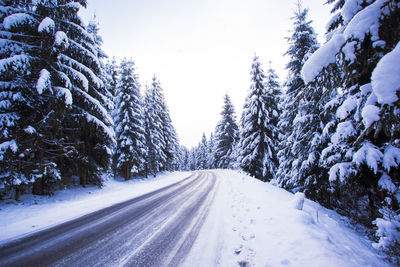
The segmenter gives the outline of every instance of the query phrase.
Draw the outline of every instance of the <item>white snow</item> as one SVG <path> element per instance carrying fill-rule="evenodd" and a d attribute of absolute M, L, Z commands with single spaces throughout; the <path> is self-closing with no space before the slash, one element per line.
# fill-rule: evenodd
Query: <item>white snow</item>
<path fill-rule="evenodd" d="M 390 177 L 387 173 L 383 173 L 380 179 L 379 178 L 378 184 L 382 189 L 386 189 L 388 192 L 392 193 L 396 192 L 397 188 L 393 183 Z"/>
<path fill-rule="evenodd" d="M 309 83 L 326 67 L 330 64 L 335 62 L 337 54 L 342 46 L 345 42 L 344 36 L 340 33 L 336 33 L 330 40 L 313 53 L 303 66 L 301 73 L 303 79 L 305 83 Z"/>
<path fill-rule="evenodd" d="M 304 266 L 344 267 L 388 266 L 373 247 L 371 242 L 349 228 L 347 219 L 330 210 L 326 209 L 314 202 L 303 198 L 304 202 L 302 211 L 294 208 L 295 198 L 302 199 L 301 194 L 296 196 L 282 189 L 240 173 L 228 170 L 212 171 L 217 174 L 219 182 L 218 191 L 209 215 L 187 259 L 182 266 Z"/>
<path fill-rule="evenodd" d="M 330 168 L 329 173 L 329 182 L 336 181 L 339 176 L 340 183 L 341 182 L 343 183 L 350 174 L 352 174 L 353 170 L 352 167 L 352 163 L 346 162 L 342 163 L 337 163 Z"/>
<path fill-rule="evenodd" d="M 40 72 L 38 81 L 37 82 L 36 87 L 37 93 L 41 95 L 45 89 L 51 86 L 51 77 L 50 72 L 45 69 L 42 69 Z"/>
<path fill-rule="evenodd" d="M 380 24 L 379 20 L 384 12 L 382 9 L 383 5 L 387 3 L 390 0 L 378 0 L 373 3 L 357 13 L 351 20 L 348 24 L 344 33 L 346 39 L 358 39 L 360 42 L 364 40 L 365 36 L 369 33 L 371 34 L 371 40 L 375 41 L 379 40 L 379 24 Z"/>
<path fill-rule="evenodd" d="M 383 104 L 387 104 L 391 105 L 398 100 L 397 94 L 400 90 L 400 41 L 393 50 L 381 58 L 373 72 L 371 78 L 372 82 L 372 87 L 373 91 L 377 97 L 379 103 Z"/>
<path fill-rule="evenodd" d="M 55 28 L 55 23 L 51 18 L 47 17 L 42 20 L 43 21 L 39 24 L 38 28 L 38 32 L 42 32 L 53 33 L 53 32 Z"/>
<path fill-rule="evenodd" d="M 3 23 L 3 27 L 7 30 L 9 30 L 13 28 L 14 27 L 16 27 L 21 24 L 28 24 L 34 22 L 35 20 L 33 17 L 25 13 L 14 13 L 4 18 Z"/>
<path fill-rule="evenodd" d="M 361 8 L 362 8 L 361 5 L 363 2 L 363 0 L 346 0 L 344 4 L 341 11 L 341 14 L 344 21 L 344 23 L 348 23 Z"/>
<path fill-rule="evenodd" d="M 306 199 L 303 193 L 293 194 L 274 186 L 235 171 L 225 170 L 212 171 L 217 177 L 217 186 L 210 194 L 215 194 L 204 223 L 197 238 L 185 260 L 180 266 L 238 266 L 240 262 L 244 266 L 307 266 L 342 267 L 389 266 L 372 246 L 371 242 L 350 228 L 348 220 L 310 200 Z M 154 179 L 124 182 L 108 181 L 103 189 L 92 187 L 59 191 L 52 197 L 21 196 L 24 204 L 0 204 L 0 240 L 4 241 L 10 238 L 56 224 L 151 191 L 181 180 L 190 174 L 177 172 Z"/>
<path fill-rule="evenodd" d="M 69 89 L 62 87 L 55 87 L 53 88 L 57 91 L 56 93 L 57 97 L 63 97 L 64 99 L 65 105 L 69 106 L 72 105 L 73 102 L 72 95 Z"/>
<path fill-rule="evenodd" d="M 6 58 L 0 59 L 0 74 L 7 71 L 9 69 L 7 68 L 13 67 L 19 69 L 26 69 L 29 65 L 29 58 L 27 55 L 21 54 L 19 55 L 14 55 L 8 58 Z"/>
<path fill-rule="evenodd" d="M 363 144 L 363 145 L 353 156 L 353 162 L 354 162 L 358 165 L 363 164 L 361 163 L 366 163 L 369 168 L 373 170 L 375 174 L 377 173 L 378 169 L 378 162 L 380 162 L 383 157 L 383 155 L 379 149 L 374 145 L 367 141 Z"/>
<path fill-rule="evenodd" d="M 397 167 L 400 163 L 400 148 L 395 147 L 391 145 L 388 145 L 385 149 L 383 159 L 383 167 L 388 171 L 390 171 L 390 168 L 393 167 Z"/>
<path fill-rule="evenodd" d="M 298 210 L 302 210 L 304 205 L 305 198 L 305 194 L 301 192 L 297 192 L 294 196 L 293 204 L 294 208 Z"/>
<path fill-rule="evenodd" d="M 4 154 L 8 149 L 11 149 L 12 152 L 17 152 L 18 148 L 18 146 L 15 140 L 9 140 L 11 141 L 6 141 L 0 144 L 0 160 L 3 160 Z"/>
<path fill-rule="evenodd" d="M 336 131 L 331 138 L 332 143 L 335 145 L 339 144 L 342 140 L 344 140 L 348 137 L 353 135 L 357 132 L 356 131 L 350 121 L 346 121 L 338 124 L 337 127 Z"/>
<path fill-rule="evenodd" d="M 347 118 L 348 115 L 357 108 L 358 102 L 357 97 L 354 95 L 352 95 L 345 100 L 342 105 L 338 107 L 336 114 L 337 117 L 342 120 L 346 118 Z"/>
<path fill-rule="evenodd" d="M 21 195 L 21 203 L 15 204 L 15 202 L 7 204 L 2 201 L 0 203 L 0 242 L 8 239 L 55 225 L 89 213 L 135 197 L 171 184 L 189 176 L 189 173 L 181 172 L 177 172 L 161 175 L 155 178 L 143 179 L 135 179 L 125 182 L 113 180 L 106 181 L 102 189 L 95 187 L 79 188 L 57 191 L 54 196 L 43 196 Z"/>
<path fill-rule="evenodd" d="M 54 41 L 55 46 L 65 46 L 67 47 L 69 43 L 67 35 L 66 36 L 65 32 L 61 31 L 57 31 L 55 35 L 55 43 Z"/>
<path fill-rule="evenodd" d="M 362 117 L 366 128 L 370 127 L 374 122 L 379 120 L 380 118 L 380 108 L 374 105 L 367 105 L 363 108 L 362 113 Z"/>

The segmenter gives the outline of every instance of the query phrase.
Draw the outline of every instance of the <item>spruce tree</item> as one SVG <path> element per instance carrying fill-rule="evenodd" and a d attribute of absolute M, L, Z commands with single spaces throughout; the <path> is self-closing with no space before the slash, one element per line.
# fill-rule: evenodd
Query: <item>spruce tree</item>
<path fill-rule="evenodd" d="M 226 94 L 224 97 L 224 105 L 221 114 L 222 117 L 216 127 L 215 134 L 215 161 L 216 167 L 221 168 L 227 168 L 237 159 L 232 159 L 232 155 L 235 147 L 238 141 L 238 126 L 236 122 L 236 117 L 233 104 L 231 102 L 230 97 Z"/>
<path fill-rule="evenodd" d="M 163 129 L 164 125 L 163 121 L 162 112 L 160 109 L 160 102 L 161 104 L 158 82 L 154 76 L 152 86 L 147 88 L 145 95 L 145 112 L 146 134 L 146 142 L 148 151 L 147 164 L 147 173 L 151 174 L 154 176 L 156 176 L 158 172 L 162 170 L 165 165 L 167 157 L 165 154 L 165 146 L 166 148 L 165 140 L 163 134 L 164 133 Z"/>
<path fill-rule="evenodd" d="M 274 178 L 278 162 L 276 155 L 278 140 L 278 131 L 277 127 L 278 113 L 279 86 L 276 75 L 271 67 L 268 71 L 268 76 L 266 77 L 262 69 L 257 56 L 255 56 L 252 63 L 251 78 L 252 83 L 245 104 L 241 121 L 240 142 L 240 150 L 241 156 L 240 167 L 246 172 L 255 177 L 264 181 L 268 181 Z"/>
<path fill-rule="evenodd" d="M 395 85 L 399 83 L 397 66 L 400 59 L 399 46 L 400 37 L 398 34 L 400 22 L 400 8 L 397 1 L 352 1 L 328 1 L 335 4 L 332 10 L 336 13 L 328 26 L 327 42 L 314 54 L 304 66 L 303 75 L 309 81 L 324 79 L 332 90 L 336 90 L 339 94 L 325 105 L 336 114 L 325 128 L 329 142 L 322 152 L 322 164 L 329 169 L 329 178 L 332 188 L 331 204 L 343 213 L 372 228 L 374 223 L 377 227 L 376 237 L 379 239 L 375 246 L 387 252 L 393 262 L 400 263 L 399 236 L 400 229 L 399 201 L 396 196 L 400 184 L 399 177 L 400 152 L 399 139 L 399 87 Z M 330 60 L 319 61 L 322 57 Z"/>
<path fill-rule="evenodd" d="M 208 143 L 206 138 L 205 133 L 203 133 L 201 141 L 198 146 L 197 149 L 198 150 L 197 157 L 198 169 L 208 169 L 208 164 L 207 157 L 208 149 L 207 145 Z"/>
<path fill-rule="evenodd" d="M 215 164 L 215 151 L 214 153 L 215 145 L 215 140 L 214 135 L 215 134 L 211 133 L 208 141 L 207 148 L 207 165 L 209 169 L 213 169 L 216 167 Z"/>
<path fill-rule="evenodd" d="M 116 100 L 117 108 L 115 125 L 116 127 L 116 138 L 117 144 L 115 156 L 117 172 L 125 177 L 125 180 L 129 180 L 133 174 L 134 175 L 143 174 L 145 170 L 146 152 L 146 142 L 144 124 L 144 116 L 142 99 L 140 93 L 140 87 L 136 73 L 135 75 L 134 63 L 133 61 L 124 59 L 121 63 L 121 75 Z"/>
<path fill-rule="evenodd" d="M 292 146 L 296 141 L 295 132 L 293 128 L 295 117 L 298 113 L 299 105 L 301 94 L 305 88 L 305 84 L 301 76 L 301 70 L 304 63 L 310 55 L 318 48 L 318 44 L 314 30 L 311 25 L 312 22 L 307 19 L 308 9 L 303 9 L 299 2 L 298 9 L 293 16 L 293 28 L 292 35 L 287 38 L 289 47 L 285 55 L 290 56 L 289 63 L 285 66 L 288 71 L 288 76 L 284 85 L 286 89 L 284 96 L 282 112 L 279 121 L 279 127 L 282 133 L 280 144 L 280 149 L 278 154 L 279 160 L 279 168 L 277 174 L 277 183 L 284 187 L 291 188 L 290 181 L 294 172 L 300 167 L 295 155 L 292 152 Z"/>

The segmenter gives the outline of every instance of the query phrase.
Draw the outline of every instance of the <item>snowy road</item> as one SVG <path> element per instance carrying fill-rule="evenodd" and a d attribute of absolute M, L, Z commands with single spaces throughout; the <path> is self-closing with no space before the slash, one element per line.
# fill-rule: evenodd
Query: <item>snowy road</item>
<path fill-rule="evenodd" d="M 218 183 L 215 175 L 211 172 L 198 172 L 179 182 L 155 191 L 92 213 L 68 222 L 32 234 L 5 244 L 0 245 L 0 266 L 143 266 L 176 266 L 180 264 L 191 248 L 207 215 L 218 188 Z"/>

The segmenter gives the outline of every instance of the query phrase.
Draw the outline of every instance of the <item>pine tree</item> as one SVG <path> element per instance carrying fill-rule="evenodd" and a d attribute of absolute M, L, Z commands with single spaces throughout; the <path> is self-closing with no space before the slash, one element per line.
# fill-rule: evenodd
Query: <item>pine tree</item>
<path fill-rule="evenodd" d="M 274 178 L 278 162 L 276 155 L 278 138 L 278 131 L 277 127 L 278 113 L 279 84 L 277 82 L 277 76 L 271 67 L 268 71 L 268 76 L 266 77 L 262 69 L 257 56 L 254 56 L 251 73 L 252 77 L 252 82 L 249 93 L 246 100 L 241 121 L 240 142 L 240 149 L 241 157 L 240 165 L 243 170 L 251 175 L 264 181 L 268 181 Z"/>
<path fill-rule="evenodd" d="M 74 147 L 66 137 L 65 129 L 62 124 L 72 105 L 72 93 L 73 85 L 71 81 L 76 80 L 78 76 L 65 68 L 62 59 L 75 44 L 66 34 L 73 35 L 75 26 L 82 30 L 77 12 L 80 6 L 85 6 L 86 2 L 81 0 L 79 4 L 68 1 L 64 4 L 24 1 L 2 1 L 2 21 L 3 33 L 10 32 L 2 36 L 7 43 L 6 49 L 2 49 L 2 82 L 2 91 L 11 93 L 3 94 L 4 100 L 10 101 L 3 114 L 9 119 L 3 125 L 10 134 L 6 137 L 7 141 L 14 145 L 6 149 L 8 163 L 4 164 L 5 179 L 9 181 L 13 180 L 14 185 L 34 182 L 33 193 L 40 194 L 49 193 L 54 184 L 58 184 L 61 179 L 60 173 L 67 169 L 63 165 L 74 151 Z M 10 166 L 13 170 L 7 171 Z M 15 93 L 15 97 L 10 97 Z"/>
<path fill-rule="evenodd" d="M 399 177 L 400 149 L 399 142 L 399 87 L 393 84 L 399 83 L 399 73 L 395 70 L 400 58 L 400 37 L 398 33 L 400 28 L 400 8 L 397 1 L 363 1 L 355 2 L 338 0 L 329 3 L 334 3 L 333 11 L 336 13 L 328 26 L 327 42 L 306 63 L 303 70 L 304 76 L 309 81 L 321 79 L 328 81 L 329 89 L 339 92 L 338 96 L 332 99 L 326 106 L 336 114 L 325 127 L 326 136 L 331 140 L 322 152 L 322 164 L 329 169 L 329 178 L 332 188 L 332 205 L 355 220 L 371 227 L 375 224 L 378 229 L 376 234 L 380 241 L 374 245 L 386 251 L 392 261 L 399 263 L 400 254 L 398 237 L 400 230 L 399 200 L 396 196 L 400 184 Z M 319 65 L 321 56 L 332 59 Z M 334 56 L 326 57 L 327 53 Z"/>
<path fill-rule="evenodd" d="M 101 185 L 101 173 L 108 169 L 111 157 L 111 148 L 114 141 L 114 132 L 112 128 L 112 119 L 105 108 L 107 99 L 105 86 L 101 78 L 103 71 L 104 64 L 102 64 L 101 40 L 97 36 L 95 28 L 90 34 L 85 27 L 78 15 L 79 7 L 74 0 L 66 3 L 47 2 L 37 8 L 44 14 L 48 14 L 58 22 L 60 29 L 65 29 L 64 32 L 68 32 L 68 36 L 64 38 L 69 45 L 65 52 L 59 56 L 61 70 L 69 77 L 73 102 L 71 112 L 68 113 L 68 117 L 64 122 L 64 129 L 68 129 L 66 136 L 67 140 L 74 145 L 74 154 L 65 162 L 67 166 L 64 170 L 67 175 L 79 175 L 81 185 L 85 186 L 89 183 Z M 86 0 L 78 3 L 86 5 Z"/>
<path fill-rule="evenodd" d="M 291 188 L 290 181 L 294 172 L 299 168 L 299 164 L 292 152 L 292 146 L 296 141 L 295 132 L 293 128 L 295 117 L 298 113 L 299 105 L 301 94 L 305 88 L 305 84 L 301 76 L 301 70 L 304 63 L 310 55 L 318 48 L 318 44 L 314 30 L 311 25 L 311 21 L 307 20 L 308 9 L 303 9 L 298 2 L 298 9 L 295 13 L 293 19 L 293 27 L 292 35 L 286 39 L 290 45 L 285 55 L 289 56 L 290 60 L 286 67 L 288 71 L 288 76 L 284 85 L 286 88 L 282 112 L 279 121 L 279 127 L 282 133 L 280 145 L 280 149 L 278 154 L 279 160 L 279 168 L 277 174 L 277 180 L 280 185 L 284 187 Z M 299 174 L 295 173 L 296 178 Z"/>
<path fill-rule="evenodd" d="M 197 149 L 198 153 L 197 154 L 197 161 L 198 169 L 208 169 L 207 158 L 208 149 L 207 145 L 208 143 L 206 138 L 205 133 L 203 133 L 201 141 L 198 146 Z"/>
<path fill-rule="evenodd" d="M 214 134 L 212 133 L 211 133 L 208 141 L 207 148 L 207 165 L 209 169 L 213 169 L 216 167 L 215 162 L 215 142 Z"/>
<path fill-rule="evenodd" d="M 121 75 L 118 88 L 116 120 L 116 138 L 117 144 L 115 156 L 116 163 L 115 164 L 118 172 L 125 177 L 125 180 L 129 180 L 132 174 L 137 175 L 145 172 L 146 151 L 146 142 L 144 124 L 143 104 L 140 93 L 140 87 L 137 76 L 135 73 L 133 61 L 124 59 L 121 63 Z"/>
<path fill-rule="evenodd" d="M 148 151 L 147 164 L 147 173 L 152 174 L 156 176 L 158 172 L 162 170 L 166 162 L 165 148 L 166 146 L 163 134 L 163 129 L 164 125 L 163 121 L 162 112 L 160 109 L 160 101 L 159 86 L 154 76 L 153 82 L 151 87 L 147 88 L 145 95 L 145 111 L 146 133 L 146 142 Z"/>
<path fill-rule="evenodd" d="M 230 97 L 226 94 L 224 97 L 224 105 L 221 114 L 222 117 L 216 127 L 215 136 L 215 157 L 216 167 L 221 168 L 227 168 L 231 164 L 234 159 L 231 158 L 234 149 L 238 140 L 238 127 L 236 121 L 236 117 L 233 104 L 231 102 Z"/>

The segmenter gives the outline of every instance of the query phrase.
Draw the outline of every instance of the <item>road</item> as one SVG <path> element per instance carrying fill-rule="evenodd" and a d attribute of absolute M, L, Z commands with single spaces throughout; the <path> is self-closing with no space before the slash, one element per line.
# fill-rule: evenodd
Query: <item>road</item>
<path fill-rule="evenodd" d="M 215 195 L 218 185 L 215 175 L 211 172 L 197 172 L 179 182 L 155 191 L 86 215 L 50 228 L 23 237 L 4 244 L 0 245 L 0 266 L 178 266 L 185 258 L 194 243 L 208 212 Z"/>

